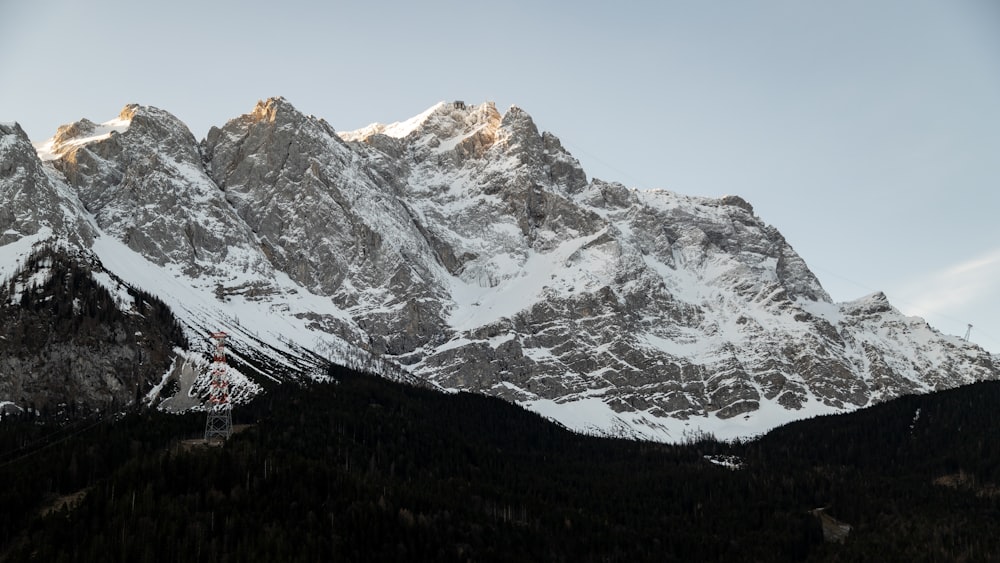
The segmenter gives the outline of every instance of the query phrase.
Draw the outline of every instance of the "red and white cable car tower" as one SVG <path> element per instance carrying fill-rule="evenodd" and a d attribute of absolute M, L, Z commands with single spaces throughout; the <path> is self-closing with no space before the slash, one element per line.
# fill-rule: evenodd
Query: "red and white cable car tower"
<path fill-rule="evenodd" d="M 210 390 L 205 431 L 205 440 L 218 439 L 225 440 L 230 436 L 232 427 L 231 410 L 232 406 L 230 402 L 229 391 L 228 368 L 225 355 L 225 340 L 228 335 L 224 332 L 215 332 L 210 335 L 214 343 L 214 353 L 210 371 Z"/>

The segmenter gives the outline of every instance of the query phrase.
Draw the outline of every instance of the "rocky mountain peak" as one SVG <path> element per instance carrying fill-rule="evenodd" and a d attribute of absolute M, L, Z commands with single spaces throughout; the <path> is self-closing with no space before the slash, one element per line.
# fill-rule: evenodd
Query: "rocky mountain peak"
<path fill-rule="evenodd" d="M 755 213 L 752 205 L 742 198 L 735 195 L 726 195 L 719 199 L 719 203 L 723 205 L 729 205 L 743 209 L 751 214 Z"/>
<path fill-rule="evenodd" d="M 23 141 L 30 141 L 26 133 L 17 122 L 9 123 L 0 122 L 0 136 L 4 137 L 9 136 L 20 138 Z M 4 142 L 14 143 L 13 139 Z"/>
<path fill-rule="evenodd" d="M 341 144 L 333 129 L 325 120 L 304 114 L 283 97 L 277 96 L 258 101 L 251 111 L 230 120 L 222 127 L 211 127 L 206 138 L 200 145 L 209 169 L 217 165 L 215 152 L 218 147 L 242 142 L 239 137 L 248 134 L 255 138 L 246 140 L 251 146 L 271 141 L 276 135 L 288 140 L 303 138 L 309 141 L 294 141 L 301 147 L 316 141 L 324 145 L 330 141 Z"/>
<path fill-rule="evenodd" d="M 98 125 L 86 118 L 83 118 L 78 121 L 73 123 L 63 125 L 58 128 L 54 138 L 56 145 L 64 145 L 68 142 L 82 137 L 91 136 Z"/>
<path fill-rule="evenodd" d="M 126 282 L 154 286 L 192 334 L 221 324 L 233 331 L 233 345 L 249 354 L 285 349 L 277 364 L 314 365 L 314 354 L 338 349 L 339 357 L 376 357 L 375 371 L 408 374 L 438 387 L 499 395 L 586 431 L 676 440 L 686 428 L 724 429 L 726 437 L 751 433 L 763 425 L 854 407 L 898 395 L 1000 376 L 993 358 L 959 339 L 942 336 L 921 320 L 903 317 L 879 294 L 846 304 L 833 304 L 800 255 L 738 195 L 712 199 L 591 180 L 555 135 L 540 130 L 528 114 L 516 106 L 501 115 L 493 104 L 439 103 L 411 120 L 338 134 L 324 120 L 302 114 L 283 98 L 270 98 L 212 131 L 199 145 L 176 117 L 150 106 L 130 105 L 114 120 L 100 124 L 84 120 L 63 129 L 36 155 L 14 125 L 0 125 L 0 249 L 13 242 L 25 246 L 40 236 L 76 237 Z"/>
<path fill-rule="evenodd" d="M 846 313 L 859 316 L 870 315 L 876 315 L 894 310 L 884 292 L 878 291 L 855 300 L 846 303 L 844 309 Z"/>
<path fill-rule="evenodd" d="M 283 97 L 278 96 L 274 97 L 270 97 L 265 100 L 259 100 L 248 116 L 253 120 L 257 122 L 273 122 L 279 120 L 279 117 L 297 116 L 301 115 L 296 108 Z"/>
<path fill-rule="evenodd" d="M 131 124 L 131 114 L 128 119 L 117 118 L 100 124 L 95 123 L 84 117 L 76 122 L 60 126 L 53 137 L 36 145 L 38 156 L 45 161 L 68 158 L 72 159 L 74 154 L 79 148 L 104 141 L 127 131 Z"/>
<path fill-rule="evenodd" d="M 520 107 L 513 105 L 504 113 L 502 125 L 514 132 L 526 135 L 530 137 L 538 137 L 539 133 L 538 129 L 530 115 Z"/>
<path fill-rule="evenodd" d="M 464 166 L 469 159 L 481 160 L 491 151 L 497 154 L 486 159 L 491 162 L 511 157 L 514 167 L 535 167 L 545 177 L 523 177 L 519 180 L 493 182 L 487 191 L 500 191 L 504 185 L 518 185 L 520 192 L 529 185 L 547 184 L 560 193 L 579 191 L 586 185 L 586 176 L 579 164 L 563 147 L 559 139 L 550 133 L 540 133 L 530 115 L 515 105 L 502 115 L 492 101 L 470 106 L 462 101 L 438 103 L 411 119 L 386 125 L 377 122 L 358 130 L 338 133 L 344 141 L 363 142 L 395 158 L 401 157 L 406 150 L 412 151 L 416 162 L 423 163 L 433 156 L 431 162 L 446 161 L 455 166 Z M 524 176 L 524 171 L 511 171 L 512 176 Z"/>
<path fill-rule="evenodd" d="M 202 273 L 227 268 L 226 263 L 240 256 L 240 266 L 256 273 L 266 266 L 262 258 L 245 249 L 252 246 L 252 233 L 238 221 L 219 189 L 205 171 L 199 145 L 186 125 L 171 113 L 152 106 L 128 104 L 117 118 L 100 124 L 85 119 L 61 128 L 56 136 L 38 146 L 39 156 L 48 161 L 75 193 L 75 198 L 93 217 L 102 231 L 114 236 L 147 259 L 161 265 L 174 264 L 190 273 Z"/>
<path fill-rule="evenodd" d="M 421 153 L 433 153 L 442 154 L 456 152 L 460 157 L 481 156 L 494 143 L 497 131 L 501 124 L 501 116 L 492 101 L 476 105 L 468 105 L 462 101 L 438 103 L 411 119 L 390 124 L 374 123 L 358 130 L 338 133 L 346 141 L 360 141 L 380 148 L 387 146 L 391 151 L 392 143 L 386 143 L 380 139 L 387 137 Z"/>
<path fill-rule="evenodd" d="M 16 167 L 16 162 L 34 154 L 35 151 L 27 135 L 18 123 L 0 123 L 0 175 L 9 175 L 13 173 Z"/>
<path fill-rule="evenodd" d="M 418 138 L 427 135 L 433 136 L 442 141 L 465 135 L 484 127 L 495 130 L 500 123 L 501 117 L 493 102 L 486 102 L 476 105 L 468 105 L 462 101 L 449 102 L 440 102 L 413 120 L 406 122 L 411 129 L 407 132 L 407 125 L 399 124 L 388 126 L 382 133 L 391 136 Z"/>
<path fill-rule="evenodd" d="M 170 112 L 155 107 L 135 104 L 128 104 L 119 115 L 118 121 L 129 124 L 128 130 L 122 134 L 140 135 L 154 139 L 161 143 L 177 144 L 192 148 L 197 147 L 197 142 L 187 125 Z"/>
<path fill-rule="evenodd" d="M 503 134 L 502 140 L 506 150 L 510 153 L 517 156 L 523 163 L 528 164 L 535 160 L 541 159 L 544 153 L 544 149 L 542 137 L 537 127 L 529 114 L 516 106 L 512 106 L 503 116 L 501 123 Z"/>
<path fill-rule="evenodd" d="M 63 160 L 57 166 L 76 163 L 78 158 L 85 162 L 95 157 L 103 159 L 109 158 L 123 150 L 122 145 L 116 138 L 120 135 L 129 135 L 128 145 L 158 146 L 160 153 L 166 148 L 182 151 L 176 154 L 171 153 L 171 157 L 190 160 L 196 153 L 197 144 L 193 135 L 184 123 L 171 113 L 155 107 L 136 104 L 127 104 L 116 118 L 102 123 L 96 123 L 86 118 L 60 127 L 52 138 L 36 145 L 39 156 L 42 160 Z M 84 147 L 88 154 L 77 154 Z"/>
<path fill-rule="evenodd" d="M 89 244 L 93 239 L 95 233 L 78 200 L 67 186 L 42 163 L 34 147 L 21 127 L 15 124 L 0 124 L 0 247 L 25 238 L 56 236 L 77 244 Z"/>

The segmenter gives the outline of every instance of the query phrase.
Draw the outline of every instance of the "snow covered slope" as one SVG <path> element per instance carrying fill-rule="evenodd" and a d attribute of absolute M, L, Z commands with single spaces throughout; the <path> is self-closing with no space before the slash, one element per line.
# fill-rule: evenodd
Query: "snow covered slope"
<path fill-rule="evenodd" d="M 906 393 L 931 391 L 1000 375 L 997 360 L 977 346 L 940 334 L 920 319 L 903 317 L 880 293 L 841 305 L 833 303 L 799 255 L 739 197 L 700 198 L 589 179 L 553 134 L 539 132 L 529 115 L 515 106 L 502 115 L 492 104 L 439 103 L 408 121 L 338 133 L 324 120 L 302 114 L 283 98 L 272 98 L 210 132 L 200 144 L 176 118 L 157 108 L 130 105 L 114 121 L 68 125 L 34 152 L 11 126 L 0 140 L 0 198 L 2 202 L 0 251 L 9 262 L 31 245 L 24 241 L 53 237 L 92 251 L 110 273 L 165 300 L 197 343 L 212 329 L 232 331 L 237 354 L 262 357 L 247 382 L 315 375 L 322 358 L 366 366 L 386 374 L 414 378 L 445 389 L 468 390 L 505 397 L 583 431 L 670 441 L 708 431 L 723 437 L 748 435 L 811 414 L 847 410 Z M 44 192 L 47 203 L 35 211 L 24 193 Z"/>

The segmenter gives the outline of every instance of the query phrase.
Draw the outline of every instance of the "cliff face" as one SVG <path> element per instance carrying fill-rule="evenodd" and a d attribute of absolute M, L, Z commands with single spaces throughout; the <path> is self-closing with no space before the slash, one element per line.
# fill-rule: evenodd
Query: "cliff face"
<path fill-rule="evenodd" d="M 124 286 L 87 257 L 50 246 L 36 247 L 13 277 L 7 280 L 0 293 L 4 298 L 0 305 L 0 397 L 16 406 L 9 406 L 6 411 L 33 410 L 44 413 L 86 414 L 92 410 L 125 405 L 141 400 L 145 393 L 159 382 L 171 364 L 176 348 L 184 348 L 188 344 L 181 327 L 164 303 L 150 294 Z"/>
<path fill-rule="evenodd" d="M 800 255 L 740 197 L 701 198 L 660 191 L 637 191 L 613 182 L 590 179 L 554 135 L 539 131 L 528 114 L 515 107 L 502 114 L 491 104 L 441 103 L 409 121 L 338 133 L 323 120 L 302 114 L 282 98 L 272 98 L 215 129 L 199 144 L 175 117 L 155 108 L 128 106 L 117 119 L 100 125 L 85 121 L 61 129 L 39 152 L 45 163 L 25 151 L 25 140 L 4 141 L 0 178 L 7 225 L 7 250 L 14 261 L 30 236 L 62 239 L 96 256 L 125 282 L 147 286 L 175 310 L 189 337 L 225 325 L 243 356 L 263 355 L 287 367 L 277 379 L 311 371 L 317 355 L 441 387 L 503 396 L 584 430 L 671 440 L 701 428 L 738 436 L 805 415 L 853 408 L 906 393 L 927 391 L 998 376 L 995 360 L 979 347 L 939 334 L 920 319 L 903 317 L 878 293 L 850 303 L 833 304 Z M 22 194 L 41 185 L 51 202 L 31 216 Z"/>
<path fill-rule="evenodd" d="M 92 243 L 96 232 L 76 194 L 65 184 L 60 174 L 43 164 L 27 136 L 19 126 L 0 125 L 0 204 L 0 246 L 6 246 L 41 232 L 68 240 L 78 245 L 87 246 Z"/>

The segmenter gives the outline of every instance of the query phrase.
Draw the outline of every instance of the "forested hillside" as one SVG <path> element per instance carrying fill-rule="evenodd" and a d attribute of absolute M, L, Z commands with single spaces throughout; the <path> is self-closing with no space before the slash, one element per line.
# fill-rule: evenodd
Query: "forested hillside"
<path fill-rule="evenodd" d="M 41 245 L 35 249 L 9 279 L 0 284 L 0 396 L 16 404 L 18 409 L 41 412 L 49 416 L 81 416 L 91 411 L 139 402 L 149 389 L 158 383 L 170 365 L 175 347 L 187 347 L 188 343 L 180 325 L 170 309 L 158 298 L 143 290 L 127 286 L 107 273 L 92 256 L 51 245 Z"/>
<path fill-rule="evenodd" d="M 1000 446 L 996 441 L 1000 384 L 985 383 L 933 395 L 908 397 L 851 414 L 796 422 L 749 443 L 664 445 L 576 435 L 504 401 L 471 394 L 446 395 L 333 368 L 334 384 L 280 385 L 236 413 L 236 422 L 250 425 L 219 448 L 182 441 L 203 431 L 203 415 L 176 416 L 150 412 L 80 420 L 65 426 L 12 417 L 0 422 L 0 508 L 0 561 L 205 561 L 983 561 L 1000 558 Z M 843 542 L 826 542 L 816 510 L 852 527 Z M 740 464 L 736 470 L 712 461 Z"/>

